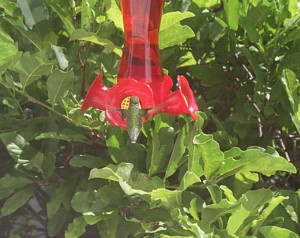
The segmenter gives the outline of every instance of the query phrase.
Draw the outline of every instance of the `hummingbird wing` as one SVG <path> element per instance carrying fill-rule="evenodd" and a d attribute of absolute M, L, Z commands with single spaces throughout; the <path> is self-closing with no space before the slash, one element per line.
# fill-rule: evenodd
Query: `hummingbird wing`
<path fill-rule="evenodd" d="M 123 121 L 124 119 L 128 118 L 129 112 L 127 109 L 120 109 L 122 116 Z"/>
<path fill-rule="evenodd" d="M 127 118 L 128 118 L 129 113 L 128 110 L 128 109 L 114 108 L 109 108 L 113 110 L 121 113 L 122 117 L 123 120 Z"/>
<path fill-rule="evenodd" d="M 151 110 L 151 108 L 142 108 L 144 109 L 140 109 L 139 112 L 140 116 L 143 117 L 147 117 L 149 110 Z"/>
<path fill-rule="evenodd" d="M 161 105 L 156 105 L 156 106 L 149 108 L 144 108 L 140 109 L 140 116 L 146 119 L 147 121 L 148 119 L 149 114 L 153 115 L 154 113 L 154 115 L 158 113 L 155 111 L 159 111 L 161 107 Z"/>

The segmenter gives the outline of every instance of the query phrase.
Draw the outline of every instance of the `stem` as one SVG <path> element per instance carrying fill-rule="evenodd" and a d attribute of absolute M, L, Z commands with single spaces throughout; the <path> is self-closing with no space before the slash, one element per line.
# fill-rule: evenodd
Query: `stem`
<path fill-rule="evenodd" d="M 81 57 L 80 51 L 78 54 L 78 60 L 80 67 L 82 71 L 81 78 L 82 76 L 81 89 L 81 97 L 84 98 L 85 96 L 85 89 L 86 73 L 86 66 Z"/>
<path fill-rule="evenodd" d="M 84 129 L 90 132 L 90 131 L 94 130 L 93 129 L 89 127 L 84 125 L 80 125 L 76 124 L 76 122 L 67 116 L 57 111 L 53 108 L 46 104 L 34 98 L 29 95 L 24 91 L 19 90 L 15 88 L 14 91 L 17 92 L 25 97 L 30 101 L 33 103 L 37 104 L 42 107 L 55 114 L 63 118 L 68 122 L 76 126 L 79 126 Z M 1 84 L 6 88 L 9 90 L 11 88 L 4 83 L 0 81 L 0 85 Z"/>

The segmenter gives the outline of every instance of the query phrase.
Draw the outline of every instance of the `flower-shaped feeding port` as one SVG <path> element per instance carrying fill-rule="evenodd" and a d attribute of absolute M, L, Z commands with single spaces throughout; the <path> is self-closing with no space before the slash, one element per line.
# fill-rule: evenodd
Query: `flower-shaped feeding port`
<path fill-rule="evenodd" d="M 103 73 L 101 72 L 96 78 L 90 87 L 81 108 L 81 113 L 89 107 L 93 107 L 105 111 L 106 118 L 113 126 L 119 126 L 128 131 L 132 142 L 134 143 L 143 123 L 150 119 L 153 116 L 160 113 L 167 113 L 171 115 L 177 115 L 185 113 L 190 114 L 193 119 L 197 120 L 196 112 L 198 108 L 194 94 L 184 76 L 178 76 L 178 90 L 171 92 L 173 84 L 172 79 L 162 71 L 158 41 L 159 28 L 161 19 L 164 0 L 149 0 L 145 1 L 137 0 L 121 0 L 121 4 L 124 26 L 124 44 L 118 77 L 117 84 L 110 88 L 103 85 L 102 80 Z M 138 124 L 138 128 L 134 125 L 134 123 Z"/>

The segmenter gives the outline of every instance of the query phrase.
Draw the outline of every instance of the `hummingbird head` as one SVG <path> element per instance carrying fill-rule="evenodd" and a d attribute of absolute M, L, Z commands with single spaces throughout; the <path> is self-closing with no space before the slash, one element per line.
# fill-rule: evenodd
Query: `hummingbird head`
<path fill-rule="evenodd" d="M 130 105 L 137 106 L 141 107 L 140 106 L 139 98 L 137 96 L 131 96 L 130 99 Z"/>

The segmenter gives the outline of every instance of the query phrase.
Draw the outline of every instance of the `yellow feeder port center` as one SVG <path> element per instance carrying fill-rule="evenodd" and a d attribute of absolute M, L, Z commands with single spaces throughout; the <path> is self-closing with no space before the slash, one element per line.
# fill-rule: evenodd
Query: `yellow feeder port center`
<path fill-rule="evenodd" d="M 130 100 L 131 97 L 130 96 L 125 98 L 124 98 L 122 102 L 121 103 L 121 109 L 128 109 L 129 108 Z"/>

